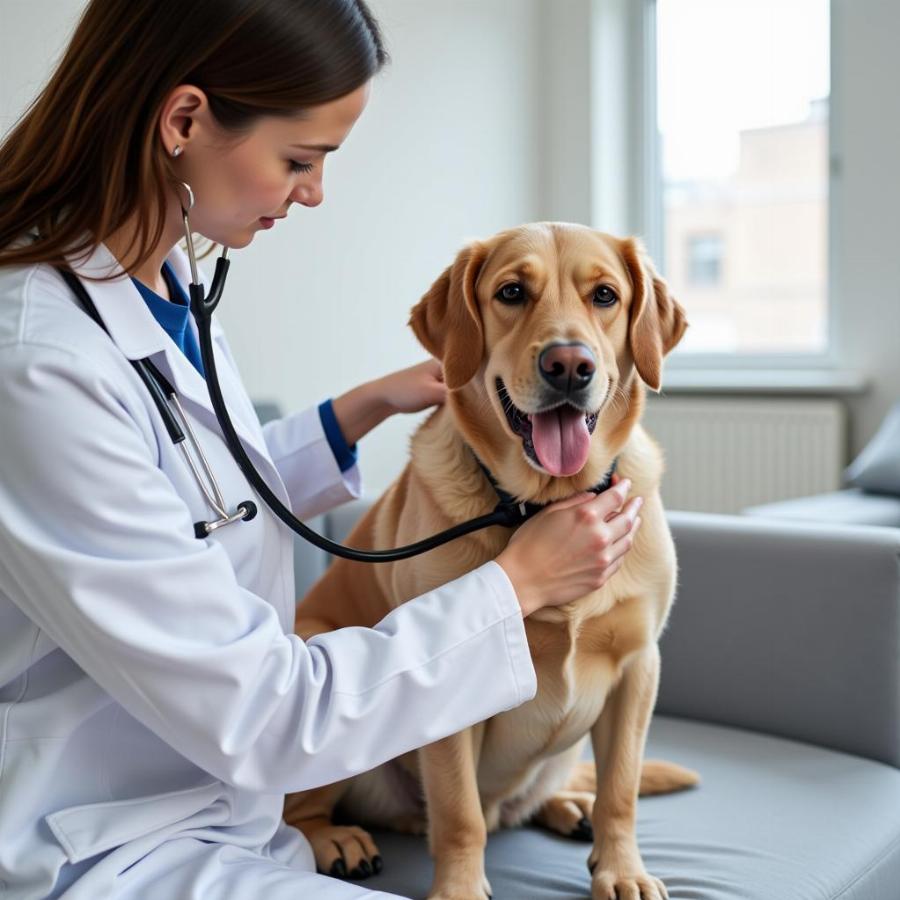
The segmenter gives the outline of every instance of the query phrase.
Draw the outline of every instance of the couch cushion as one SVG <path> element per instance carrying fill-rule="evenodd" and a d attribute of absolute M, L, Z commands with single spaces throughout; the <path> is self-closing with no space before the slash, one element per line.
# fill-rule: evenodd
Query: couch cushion
<path fill-rule="evenodd" d="M 900 878 L 900 771 L 886 765 L 796 742 L 683 719 L 656 717 L 651 727 L 646 755 L 672 760 L 698 770 L 704 780 L 698 788 L 683 793 L 641 799 L 638 811 L 638 839 L 647 869 L 665 882 L 673 900 L 897 900 Z M 582 900 L 590 895 L 586 861 L 591 846 L 530 827 L 498 832 L 488 837 L 487 872 L 497 900 Z M 382 873 L 363 882 L 366 888 L 412 897 L 426 897 L 433 869 L 424 839 L 378 831 L 374 834 L 386 866 Z"/>
<path fill-rule="evenodd" d="M 888 412 L 876 434 L 845 471 L 846 484 L 878 493 L 890 494 L 900 498 L 900 402 Z"/>
<path fill-rule="evenodd" d="M 900 527 L 900 497 L 883 494 L 868 493 L 857 487 L 839 491 L 755 506 L 743 510 L 743 514 L 759 517 L 799 520 L 830 524 L 868 525 Z"/>

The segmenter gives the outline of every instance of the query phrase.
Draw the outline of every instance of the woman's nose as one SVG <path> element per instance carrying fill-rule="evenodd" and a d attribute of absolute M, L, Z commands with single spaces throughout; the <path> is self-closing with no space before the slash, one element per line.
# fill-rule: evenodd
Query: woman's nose
<path fill-rule="evenodd" d="M 321 178 L 312 183 L 304 182 L 297 185 L 290 196 L 291 201 L 295 202 L 307 207 L 315 207 L 322 203 L 323 197 L 323 190 Z"/>

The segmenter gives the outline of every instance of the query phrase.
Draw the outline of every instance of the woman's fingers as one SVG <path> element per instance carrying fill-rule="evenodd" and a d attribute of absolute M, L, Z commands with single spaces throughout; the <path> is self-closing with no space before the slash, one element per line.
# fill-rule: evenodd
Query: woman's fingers
<path fill-rule="evenodd" d="M 610 533 L 610 538 L 612 543 L 618 542 L 622 538 L 632 532 L 644 501 L 642 497 L 634 497 L 620 511 L 607 520 Z"/>
<path fill-rule="evenodd" d="M 627 477 L 601 493 L 595 498 L 596 508 L 598 512 L 605 521 L 613 515 L 622 509 L 631 488 L 631 481 Z"/>
<path fill-rule="evenodd" d="M 622 565 L 624 561 L 624 551 L 604 572 L 602 582 L 605 585 L 610 579 L 619 569 Z"/>
<path fill-rule="evenodd" d="M 557 511 L 581 504 L 593 504 L 599 514 L 604 519 L 621 509 L 624 503 L 631 486 L 630 480 L 624 479 L 614 486 L 605 490 L 598 495 L 587 491 L 579 493 L 560 501 L 555 501 L 550 508 Z"/>

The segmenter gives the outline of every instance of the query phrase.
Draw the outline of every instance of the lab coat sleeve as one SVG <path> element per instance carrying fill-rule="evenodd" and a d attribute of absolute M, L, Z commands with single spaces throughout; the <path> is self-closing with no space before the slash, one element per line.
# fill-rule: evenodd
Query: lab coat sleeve
<path fill-rule="evenodd" d="M 155 461 L 155 443 L 133 410 L 139 386 L 121 387 L 122 371 L 109 372 L 65 349 L 19 345 L 0 348 L 0 589 L 121 706 L 189 760 L 228 783 L 264 792 L 296 791 L 340 780 L 530 699 L 537 686 L 517 600 L 502 568 L 493 561 L 392 611 L 376 628 L 347 628 L 304 642 L 283 632 L 273 605 L 240 585 L 222 545 L 194 538 L 190 512 Z"/>
<path fill-rule="evenodd" d="M 267 423 L 262 427 L 267 448 L 289 495 L 294 514 L 301 519 L 325 512 L 362 495 L 362 485 L 359 465 L 355 464 L 342 473 L 324 431 L 317 406 Z"/>

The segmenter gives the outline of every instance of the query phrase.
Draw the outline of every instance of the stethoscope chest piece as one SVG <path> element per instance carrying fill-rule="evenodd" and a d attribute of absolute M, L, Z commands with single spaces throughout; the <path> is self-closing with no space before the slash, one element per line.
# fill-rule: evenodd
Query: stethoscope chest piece
<path fill-rule="evenodd" d="M 239 520 L 248 521 L 257 516 L 258 508 L 252 500 L 241 501 L 233 513 L 228 512 L 224 496 L 200 443 L 174 389 L 163 379 L 165 385 L 163 389 L 168 401 L 177 413 L 179 420 L 178 434 L 173 438 L 174 443 L 181 448 L 182 454 L 209 506 L 218 514 L 218 518 L 210 521 L 199 521 L 194 524 L 195 535 L 199 540 L 207 537 L 214 531 Z"/>
<path fill-rule="evenodd" d="M 245 500 L 238 505 L 236 512 L 230 515 L 225 515 L 215 521 L 199 521 L 193 524 L 195 536 L 199 539 L 205 539 L 215 530 L 224 526 L 240 520 L 247 521 L 252 520 L 257 515 L 258 507 L 253 501 Z"/>

